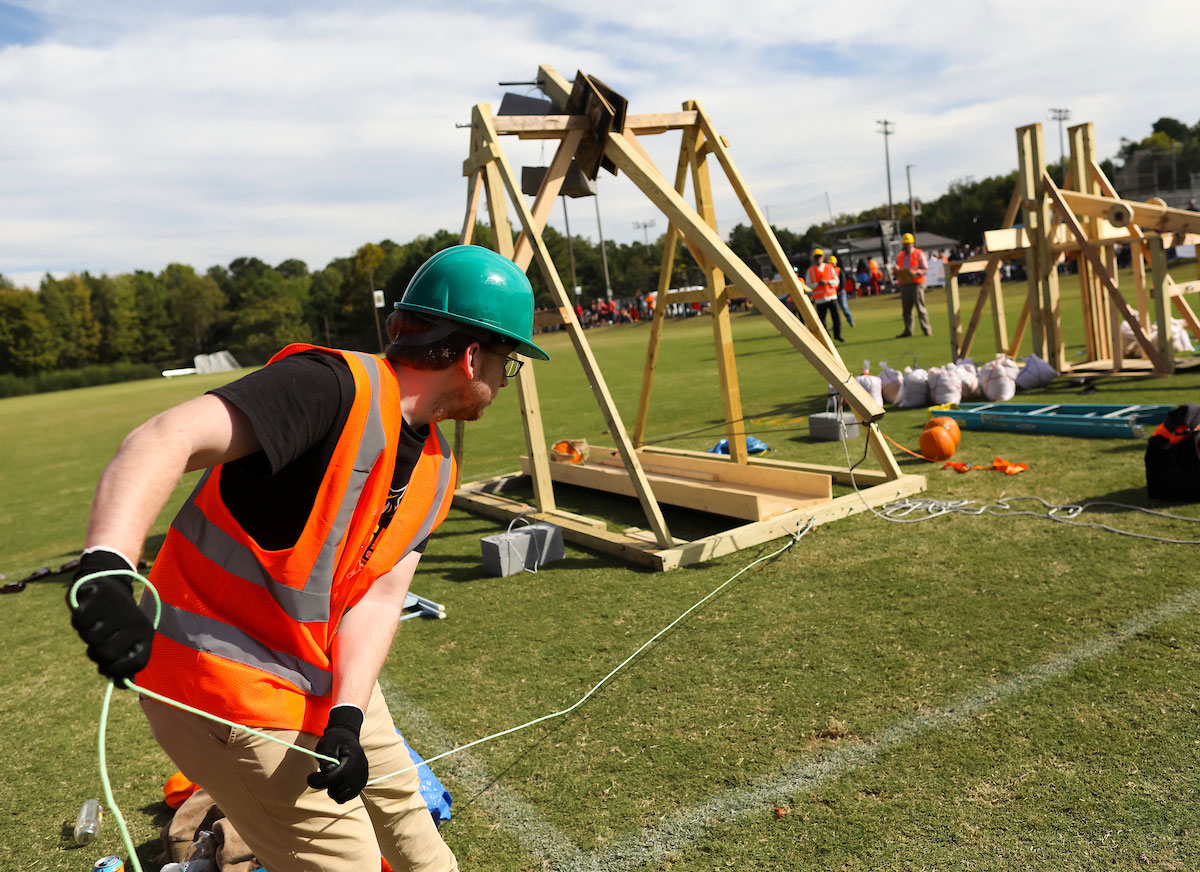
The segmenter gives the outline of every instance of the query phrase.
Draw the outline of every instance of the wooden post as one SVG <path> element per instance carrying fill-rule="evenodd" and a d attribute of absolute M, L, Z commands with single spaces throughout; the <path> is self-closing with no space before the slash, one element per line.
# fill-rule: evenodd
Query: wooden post
<path fill-rule="evenodd" d="M 724 273 L 710 263 L 705 271 L 707 289 L 710 295 L 710 313 L 730 458 L 743 465 L 748 461 L 739 384 L 737 374 Z M 701 132 L 696 138 L 690 158 L 690 167 L 698 214 L 715 233 L 717 226 L 705 150 L 706 136 Z"/>
<path fill-rule="evenodd" d="M 1156 363 L 1156 370 L 1165 374 L 1173 373 L 1175 368 L 1173 350 L 1171 342 L 1171 307 L 1169 302 L 1170 290 L 1168 286 L 1168 274 L 1163 240 L 1161 234 L 1151 234 L 1147 239 L 1150 254 L 1156 319 L 1158 326 L 1157 346 L 1162 358 L 1162 368 Z"/>
<path fill-rule="evenodd" d="M 1066 368 L 1065 351 L 1061 339 L 1061 317 L 1057 271 L 1052 250 L 1052 227 L 1050 207 L 1044 188 L 1045 164 L 1041 123 L 1019 127 L 1017 133 L 1019 160 L 1018 177 L 1029 244 L 1026 253 L 1034 352 L 1061 371 Z"/>
<path fill-rule="evenodd" d="M 1109 307 L 1105 290 L 1093 273 L 1088 259 L 1081 254 L 1077 259 L 1087 356 L 1089 360 L 1111 358 L 1111 341 L 1108 317 Z M 1070 146 L 1069 167 L 1074 189 L 1084 194 L 1101 195 L 1100 187 L 1091 170 L 1091 166 L 1096 157 L 1094 126 L 1089 122 L 1067 128 Z M 1099 221 L 1094 216 L 1081 216 L 1081 222 L 1089 239 L 1094 240 L 1098 238 Z"/>
<path fill-rule="evenodd" d="M 657 284 L 657 291 L 640 396 L 632 443 L 639 448 L 644 442 L 652 387 L 662 329 L 665 323 L 667 300 L 679 237 L 678 229 L 669 222 L 664 242 L 664 251 Z M 674 185 L 676 192 L 683 195 L 696 137 L 695 127 L 683 131 Z"/>
<path fill-rule="evenodd" d="M 949 325 L 949 335 L 951 347 L 951 363 L 966 354 L 960 350 L 965 347 L 961 322 L 959 317 L 960 307 L 960 297 L 958 273 L 958 265 L 953 265 L 946 271 L 945 280 L 945 291 L 946 295 Z M 976 309 L 984 298 L 982 291 Z"/>
<path fill-rule="evenodd" d="M 657 500 L 654 495 L 599 367 L 574 312 L 572 302 L 563 285 L 546 248 L 543 236 L 535 226 L 531 212 L 523 200 L 518 181 L 502 149 L 498 149 L 496 161 L 488 166 L 495 168 L 511 197 L 544 279 L 559 305 L 562 318 L 607 424 L 658 545 L 664 549 L 674 544 Z M 484 139 L 499 145 L 489 109 L 482 104 L 476 106 L 474 116 L 481 129 Z"/>

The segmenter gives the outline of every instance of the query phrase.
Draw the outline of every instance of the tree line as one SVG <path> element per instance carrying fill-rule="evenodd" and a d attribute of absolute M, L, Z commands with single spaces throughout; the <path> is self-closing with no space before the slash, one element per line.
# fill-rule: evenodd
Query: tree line
<path fill-rule="evenodd" d="M 386 303 L 384 318 L 417 269 L 432 253 L 457 243 L 457 234 L 442 230 L 401 244 L 388 240 L 363 245 L 351 255 L 336 258 L 314 272 L 302 260 L 290 259 L 273 266 L 249 256 L 200 272 L 185 264 L 171 264 L 158 273 L 139 270 L 115 275 L 71 274 L 60 280 L 46 274 L 36 292 L 18 288 L 0 275 L 0 374 L 23 376 L 99 365 L 148 364 L 161 368 L 189 365 L 194 355 L 228 348 L 244 364 L 260 363 L 289 342 L 312 342 L 345 348 L 378 349 L 373 290 L 382 289 Z M 1000 224 L 1016 178 L 1015 170 L 1007 175 L 953 182 L 944 195 L 924 205 L 917 227 L 973 245 L 981 244 L 983 232 Z M 624 298 L 656 289 L 665 236 L 652 242 L 604 243 L 608 280 L 614 296 Z M 565 285 L 573 281 L 583 289 L 582 304 L 607 295 L 605 266 L 599 245 L 577 235 L 569 241 L 552 227 L 545 228 L 545 243 Z M 1161 118 L 1143 141 L 1124 140 L 1115 161 L 1121 165 L 1150 149 L 1168 149 L 1173 156 L 1176 178 L 1200 171 L 1200 123 L 1190 127 L 1172 118 Z M 785 253 L 805 257 L 814 245 L 828 244 L 830 227 L 888 217 L 886 204 L 854 214 L 846 214 L 801 233 L 774 228 Z M 739 223 L 727 236 L 732 251 L 768 275 L 774 272 L 753 229 Z M 703 283 L 703 275 L 684 247 L 678 247 L 671 286 Z M 537 269 L 530 270 L 538 307 L 556 306 Z M 492 246 L 490 226 L 478 224 L 474 242 Z M 898 204 L 896 218 L 908 227 L 908 203 Z M 1117 166 L 1111 158 L 1103 164 L 1110 177 Z"/>

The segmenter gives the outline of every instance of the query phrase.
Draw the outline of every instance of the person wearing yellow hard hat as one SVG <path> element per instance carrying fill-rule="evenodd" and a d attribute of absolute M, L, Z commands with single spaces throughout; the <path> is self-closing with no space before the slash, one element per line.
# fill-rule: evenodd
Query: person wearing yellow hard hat
<path fill-rule="evenodd" d="M 924 296 L 924 290 L 928 268 L 928 261 L 924 251 L 915 247 L 915 239 L 912 233 L 905 233 L 902 238 L 902 251 L 898 253 L 893 275 L 899 287 L 901 299 L 904 330 L 897 338 L 909 337 L 913 335 L 913 311 L 915 307 L 922 333 L 927 336 L 932 333 Z"/>
<path fill-rule="evenodd" d="M 840 343 L 844 341 L 841 332 L 841 320 L 837 297 L 839 280 L 836 267 L 825 261 L 825 255 L 822 249 L 816 247 L 812 254 L 813 261 L 806 273 L 805 281 L 811 290 L 813 302 L 823 325 L 827 330 L 826 315 L 832 315 L 833 338 Z"/>

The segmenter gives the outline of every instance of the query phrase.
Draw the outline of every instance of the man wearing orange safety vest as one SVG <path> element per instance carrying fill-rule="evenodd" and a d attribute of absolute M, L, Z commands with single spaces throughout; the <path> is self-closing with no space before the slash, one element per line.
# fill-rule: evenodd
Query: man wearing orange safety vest
<path fill-rule="evenodd" d="M 122 687 L 135 676 L 138 686 L 336 759 L 335 764 L 145 697 L 141 701 L 155 738 L 187 777 L 205 787 L 265 868 L 272 870 L 378 870 L 381 852 L 394 868 L 444 872 L 458 867 L 421 798 L 415 770 L 367 784 L 412 764 L 376 682 L 426 542 L 448 513 L 457 478 L 454 459 L 438 421 L 477 419 L 523 364 L 513 353 L 546 360 L 547 354 L 531 342 L 533 295 L 527 276 L 511 261 L 479 246 L 455 246 L 432 256 L 415 274 L 387 323 L 390 342 L 384 357 L 299 344 L 284 348 L 262 369 L 156 416 L 128 435 L 99 481 L 77 580 L 108 570 L 132 570 L 151 525 L 184 471 L 207 469 L 172 523 L 149 577 L 162 598 L 161 620 L 153 630 L 154 601 L 148 593 L 135 605 L 130 578 L 118 575 L 82 581 L 71 620 L 101 672 Z"/>
<path fill-rule="evenodd" d="M 932 332 L 925 303 L 924 290 L 928 268 L 928 262 L 925 254 L 922 250 L 915 248 L 915 239 L 911 233 L 905 233 L 902 238 L 903 249 L 897 256 L 894 277 L 900 289 L 904 330 L 897 338 L 913 336 L 913 310 L 915 306 L 923 334 L 927 336 Z"/>
<path fill-rule="evenodd" d="M 838 271 L 835 267 L 825 262 L 823 249 L 818 248 L 813 251 L 813 262 L 807 271 L 805 281 L 811 290 L 813 303 L 821 319 L 822 325 L 828 329 L 826 322 L 827 313 L 832 316 L 833 336 L 836 341 L 844 342 L 841 332 L 841 317 L 837 299 L 839 283 Z"/>

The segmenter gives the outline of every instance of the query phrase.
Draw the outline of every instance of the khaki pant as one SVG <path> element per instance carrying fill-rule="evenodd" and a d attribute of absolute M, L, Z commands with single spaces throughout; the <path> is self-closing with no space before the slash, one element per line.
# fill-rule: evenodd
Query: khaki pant
<path fill-rule="evenodd" d="M 901 284 L 899 287 L 901 298 L 905 334 L 913 334 L 913 310 L 915 306 L 922 333 L 926 335 L 931 334 L 931 327 L 926 307 L 924 292 L 924 284 L 917 284 Z"/>
<path fill-rule="evenodd" d="M 381 853 L 397 872 L 454 872 L 458 867 L 454 856 L 440 836 L 420 792 L 416 769 L 366 788 L 359 797 L 339 806 L 324 792 L 308 788 L 305 777 L 317 767 L 315 758 L 246 732 L 219 724 L 147 698 L 140 700 L 155 739 L 190 780 L 205 787 L 268 872 L 311 870 L 318 872 L 356 872 L 379 869 Z M 380 689 L 375 686 L 360 735 L 373 778 L 410 766 L 411 760 L 395 728 Z M 295 731 L 266 730 L 262 731 L 311 750 L 320 737 Z"/>

